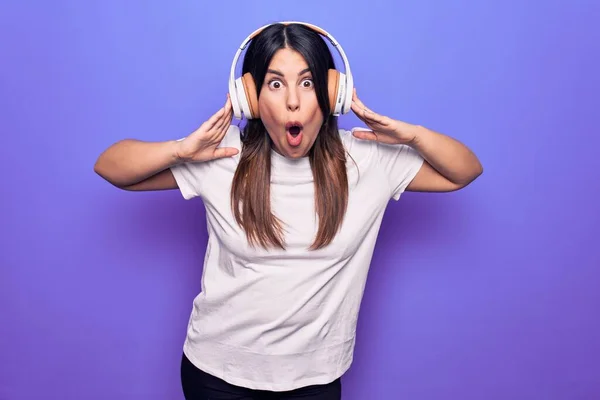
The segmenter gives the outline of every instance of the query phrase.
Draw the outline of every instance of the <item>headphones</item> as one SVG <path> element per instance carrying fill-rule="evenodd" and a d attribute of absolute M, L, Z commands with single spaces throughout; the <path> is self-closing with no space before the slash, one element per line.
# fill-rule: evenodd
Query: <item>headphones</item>
<path fill-rule="evenodd" d="M 235 68 L 242 51 L 243 51 L 251 40 L 263 30 L 274 24 L 269 24 L 259 28 L 253 32 L 242 42 L 235 55 L 232 63 L 229 81 L 229 93 L 235 118 L 242 119 L 242 114 L 248 119 L 254 119 L 259 118 L 258 101 L 257 91 L 254 80 L 250 73 L 246 73 L 239 78 L 234 79 Z M 303 25 L 326 37 L 338 51 L 343 60 L 345 73 L 340 72 L 335 69 L 329 69 L 328 74 L 328 92 L 331 114 L 335 116 L 346 113 L 350 111 L 353 92 L 353 78 L 350 69 L 349 63 L 342 48 L 336 40 L 326 31 L 314 25 L 302 22 L 292 21 L 280 22 L 285 25 L 294 23 Z"/>

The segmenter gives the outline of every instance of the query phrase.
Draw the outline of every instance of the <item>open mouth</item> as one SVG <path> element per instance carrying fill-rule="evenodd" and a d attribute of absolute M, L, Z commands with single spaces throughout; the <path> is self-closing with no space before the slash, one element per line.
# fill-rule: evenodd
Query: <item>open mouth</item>
<path fill-rule="evenodd" d="M 291 121 L 286 124 L 286 130 L 294 137 L 298 136 L 302 130 L 303 127 L 301 123 L 297 121 Z"/>
<path fill-rule="evenodd" d="M 303 135 L 302 134 L 303 127 L 301 123 L 297 121 L 291 121 L 286 124 L 286 135 L 288 144 L 292 147 L 298 147 L 302 143 L 302 139 Z"/>

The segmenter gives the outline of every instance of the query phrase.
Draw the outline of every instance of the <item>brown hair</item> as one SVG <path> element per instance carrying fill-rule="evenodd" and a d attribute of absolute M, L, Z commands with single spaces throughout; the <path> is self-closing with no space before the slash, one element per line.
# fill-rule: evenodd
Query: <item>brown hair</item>
<path fill-rule="evenodd" d="M 337 117 L 331 116 L 329 102 L 327 82 L 327 70 L 335 67 L 333 59 L 325 42 L 318 34 L 302 25 L 294 24 L 287 25 L 275 24 L 265 29 L 251 42 L 245 55 L 242 73 L 250 72 L 254 79 L 258 97 L 271 59 L 277 50 L 287 47 L 299 52 L 305 59 L 312 73 L 318 102 L 325 118 L 314 144 L 308 154 L 314 179 L 315 197 L 315 208 L 319 224 L 316 237 L 310 248 L 312 250 L 322 248 L 331 242 L 340 228 L 346 211 L 348 199 L 348 181 L 346 169 L 346 153 L 338 132 Z M 242 149 L 238 166 L 233 179 L 231 194 L 231 204 L 236 221 L 245 231 L 251 245 L 258 244 L 265 248 L 273 246 L 285 249 L 282 222 L 274 216 L 271 210 L 270 190 L 272 142 L 261 119 L 250 119 L 243 130 Z"/>

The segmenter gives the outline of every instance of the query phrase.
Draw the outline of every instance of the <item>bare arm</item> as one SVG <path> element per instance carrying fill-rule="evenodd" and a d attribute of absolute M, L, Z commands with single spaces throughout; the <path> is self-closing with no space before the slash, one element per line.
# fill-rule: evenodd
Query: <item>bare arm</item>
<path fill-rule="evenodd" d="M 466 186 L 482 174 L 483 168 L 477 156 L 466 146 L 457 140 L 445 135 L 418 125 L 410 124 L 375 113 L 367 108 L 357 96 L 355 90 L 353 98 L 352 110 L 372 131 L 355 131 L 354 136 L 366 140 L 371 140 L 394 145 L 401 144 L 410 146 L 420 154 L 424 162 L 414 178 L 405 190 L 411 191 L 422 191 L 441 192 L 458 190 Z"/>
<path fill-rule="evenodd" d="M 113 144 L 100 155 L 94 167 L 95 172 L 116 187 L 134 190 L 143 190 L 142 187 L 146 186 L 148 190 L 175 189 L 177 185 L 171 173 L 168 169 L 179 162 L 180 158 L 177 154 L 177 141 L 155 142 L 147 142 L 131 139 L 126 139 Z M 159 177 L 153 180 L 154 185 L 141 185 L 146 179 Z"/>
<path fill-rule="evenodd" d="M 445 135 L 420 126 L 402 124 L 405 128 L 407 134 L 414 137 L 410 145 L 425 158 L 425 163 L 407 188 L 408 191 L 450 191 L 457 190 L 466 186 L 482 174 L 483 168 L 478 158 L 469 148 L 457 140 Z"/>
<path fill-rule="evenodd" d="M 113 144 L 100 155 L 95 164 L 94 171 L 110 183 L 117 187 L 128 190 L 157 190 L 174 189 L 178 187 L 170 168 L 175 165 L 186 162 L 203 162 L 219 158 L 229 157 L 238 153 L 238 149 L 232 148 L 218 147 L 228 129 L 232 116 L 231 103 L 228 96 L 225 105 L 185 139 L 160 142 L 148 142 L 132 139 L 126 139 Z"/>

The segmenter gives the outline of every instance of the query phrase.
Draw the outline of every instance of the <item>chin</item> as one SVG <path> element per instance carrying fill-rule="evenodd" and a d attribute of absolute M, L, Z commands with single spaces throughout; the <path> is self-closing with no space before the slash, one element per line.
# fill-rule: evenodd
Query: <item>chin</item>
<path fill-rule="evenodd" d="M 290 158 L 297 159 L 303 158 L 308 156 L 308 155 L 307 151 L 306 153 L 299 153 L 296 155 L 291 156 Z"/>
<path fill-rule="evenodd" d="M 301 148 L 291 148 L 288 146 L 286 146 L 285 151 L 282 153 L 287 157 L 293 159 L 303 158 L 303 157 L 307 156 L 308 152 L 303 147 Z"/>

